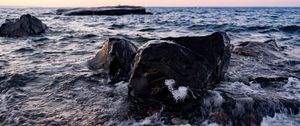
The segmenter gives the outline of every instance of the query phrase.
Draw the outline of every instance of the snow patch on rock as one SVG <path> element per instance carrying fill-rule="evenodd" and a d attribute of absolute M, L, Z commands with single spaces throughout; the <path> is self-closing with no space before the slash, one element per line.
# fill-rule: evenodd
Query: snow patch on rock
<path fill-rule="evenodd" d="M 187 87 L 183 86 L 179 86 L 178 89 L 174 89 L 174 84 L 176 83 L 174 79 L 167 79 L 166 81 L 165 79 L 165 84 L 168 88 L 171 93 L 172 93 L 173 97 L 176 101 L 180 101 L 181 99 L 181 101 L 185 99 L 187 95 L 188 89 Z"/>

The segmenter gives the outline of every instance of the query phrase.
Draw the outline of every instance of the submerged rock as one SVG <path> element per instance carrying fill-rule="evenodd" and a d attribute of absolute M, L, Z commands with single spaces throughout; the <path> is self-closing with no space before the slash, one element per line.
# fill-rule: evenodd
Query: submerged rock
<path fill-rule="evenodd" d="M 143 7 L 133 6 L 113 6 L 111 7 L 104 7 L 86 8 L 81 8 L 63 9 L 58 9 L 56 13 L 56 14 L 61 15 L 61 14 L 70 16 L 71 15 L 112 15 L 117 16 L 121 15 L 136 14 L 152 14 L 148 12 L 145 11 L 147 10 Z"/>
<path fill-rule="evenodd" d="M 242 42 L 238 45 L 234 47 L 233 52 L 234 53 L 240 55 L 254 57 L 262 56 L 274 58 L 275 57 L 279 57 L 278 52 L 283 49 L 279 47 L 278 46 L 275 41 L 269 41 L 265 42 Z"/>
<path fill-rule="evenodd" d="M 135 62 L 132 73 L 129 83 L 129 95 L 136 98 L 140 101 L 157 101 L 167 103 L 171 103 L 201 98 L 207 89 L 214 87 L 213 78 L 212 74 L 213 72 L 208 61 L 203 57 L 184 47 L 178 44 L 164 41 L 154 41 L 143 47 L 139 49 L 135 58 Z"/>
<path fill-rule="evenodd" d="M 229 81 L 240 81 L 248 84 L 252 81 L 259 83 L 263 83 L 263 86 L 278 86 L 281 84 L 277 81 L 287 80 L 287 77 L 295 77 L 299 76 L 299 67 L 295 64 L 299 64 L 298 59 L 292 58 L 294 59 L 289 59 L 290 57 L 283 52 L 284 48 L 277 45 L 275 41 L 269 41 L 265 42 L 243 42 L 235 46 L 232 53 L 230 66 L 226 78 Z"/>
<path fill-rule="evenodd" d="M 35 17 L 30 15 L 31 14 L 21 15 L 20 19 L 12 19 L 8 20 L 8 18 L 5 23 L 1 25 L 0 30 L 0 36 L 13 37 L 20 37 L 34 35 L 38 35 L 42 33 L 44 33 L 47 28 L 47 26 L 41 21 Z"/>
<path fill-rule="evenodd" d="M 204 57 L 209 63 L 210 67 L 212 68 L 214 72 L 213 73 L 214 79 L 217 83 L 218 82 L 223 79 L 224 75 L 228 68 L 230 60 L 231 54 L 230 44 L 230 40 L 226 33 L 224 32 L 217 32 L 210 35 L 201 37 L 177 37 L 175 38 L 171 37 L 167 38 L 163 38 L 163 40 L 167 40 L 172 41 L 185 47 L 192 50 L 193 51 L 199 55 Z"/>
<path fill-rule="evenodd" d="M 99 52 L 98 52 L 94 58 L 88 61 L 89 68 L 93 70 L 103 69 L 108 72 L 111 79 L 116 80 L 127 80 L 129 77 L 130 72 L 133 65 L 134 56 L 135 56 L 137 49 L 135 45 L 129 41 L 124 39 L 118 38 L 109 38 L 109 39 L 105 41 L 102 47 Z"/>
<path fill-rule="evenodd" d="M 256 83 L 258 83 L 263 87 L 265 87 L 269 85 L 272 86 L 280 85 L 280 82 L 282 82 L 286 83 L 288 81 L 288 77 L 281 76 L 277 76 L 273 75 L 274 76 L 265 76 L 253 77 L 248 80 L 252 81 Z"/>

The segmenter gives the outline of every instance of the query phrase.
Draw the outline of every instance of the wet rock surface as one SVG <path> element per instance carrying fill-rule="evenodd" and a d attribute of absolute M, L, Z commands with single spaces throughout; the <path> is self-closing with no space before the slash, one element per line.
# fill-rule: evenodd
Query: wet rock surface
<path fill-rule="evenodd" d="M 245 42 L 238 45 L 234 47 L 229 68 L 227 75 L 231 81 L 241 81 L 247 83 L 251 81 L 262 83 L 264 85 L 273 85 L 270 83 L 276 83 L 281 82 L 286 83 L 289 77 L 300 77 L 299 69 L 300 71 L 299 63 L 299 59 L 286 55 L 284 52 L 285 49 L 277 45 L 276 41 L 268 41 L 266 42 Z"/>
<path fill-rule="evenodd" d="M 90 69 L 95 70 L 103 69 L 103 70 L 107 71 L 111 79 L 115 81 L 118 80 L 123 80 L 127 81 L 129 78 L 133 64 L 134 64 L 134 59 L 137 49 L 137 48 L 134 44 L 129 41 L 125 39 L 119 38 L 110 38 L 105 41 L 100 50 L 93 59 L 89 60 L 88 63 Z"/>
<path fill-rule="evenodd" d="M 239 55 L 255 57 L 262 56 L 271 57 L 278 57 L 279 51 L 283 49 L 284 48 L 279 47 L 274 40 L 268 40 L 270 41 L 262 42 L 242 42 L 238 45 L 234 47 L 233 52 Z"/>
<path fill-rule="evenodd" d="M 5 37 L 21 37 L 26 36 L 39 35 L 42 33 L 44 33 L 47 28 L 47 26 L 38 19 L 35 17 L 28 14 L 20 16 L 20 19 L 7 19 L 4 24 L 1 25 L 0 30 L 0 36 Z"/>
<path fill-rule="evenodd" d="M 104 7 L 86 8 L 82 8 L 64 9 L 58 9 L 56 13 L 56 14 L 61 15 L 61 14 L 70 16 L 73 15 L 110 15 L 117 16 L 121 15 L 136 14 L 152 14 L 148 12 L 147 13 L 145 8 L 136 6 L 113 6 L 111 7 Z"/>
<path fill-rule="evenodd" d="M 208 62 L 204 58 L 200 56 L 188 49 L 184 47 L 174 43 L 163 41 L 154 41 L 147 44 L 143 47 L 139 49 L 135 58 L 135 62 L 130 79 L 129 84 L 129 95 L 133 97 L 143 99 L 141 100 L 153 99 L 167 103 L 175 102 L 174 101 L 178 102 L 187 100 L 197 99 L 205 94 L 205 90 L 214 87 L 212 75 L 212 70 Z"/>
<path fill-rule="evenodd" d="M 230 62 L 231 50 L 230 44 L 230 40 L 228 36 L 225 32 L 217 32 L 210 35 L 201 37 L 174 37 L 164 38 L 161 40 L 167 40 L 172 41 L 189 49 L 193 51 L 199 55 L 204 57 L 209 63 L 214 72 L 213 73 L 214 79 L 217 83 L 218 82 L 222 80 L 228 68 Z"/>
<path fill-rule="evenodd" d="M 161 42 L 157 41 L 151 42 L 142 46 L 139 50 L 135 58 L 135 63 L 129 83 L 129 95 L 135 98 L 147 100 L 150 99 L 164 102 L 169 104 L 175 101 L 176 102 L 192 101 L 200 98 L 205 94 L 208 89 L 212 89 L 218 83 L 222 80 L 228 68 L 231 53 L 230 50 L 230 41 L 226 33 L 218 32 L 211 35 L 202 37 L 189 37 L 169 38 L 161 39 L 166 41 Z"/>

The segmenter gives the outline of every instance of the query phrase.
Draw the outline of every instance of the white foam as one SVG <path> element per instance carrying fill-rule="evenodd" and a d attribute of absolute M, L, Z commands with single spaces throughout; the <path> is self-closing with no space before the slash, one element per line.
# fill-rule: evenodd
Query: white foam
<path fill-rule="evenodd" d="M 127 89 L 128 83 L 127 82 L 121 81 L 115 84 L 115 86 L 114 93 L 120 95 L 118 96 L 123 96 L 127 95 L 128 91 L 128 87 Z"/>
<path fill-rule="evenodd" d="M 200 125 L 205 126 L 222 126 L 220 124 L 213 122 L 211 122 L 207 120 L 206 120 Z"/>
<path fill-rule="evenodd" d="M 288 81 L 283 87 L 283 90 L 281 92 L 277 92 L 280 93 L 280 96 L 284 96 L 285 98 L 292 99 L 296 99 L 300 100 L 300 91 L 299 93 L 300 87 L 300 83 L 299 79 L 291 77 L 290 78 L 289 76 Z"/>
<path fill-rule="evenodd" d="M 300 124 L 300 117 L 299 113 L 298 115 L 290 115 L 280 114 L 276 113 L 274 117 L 270 117 L 268 116 L 263 118 L 263 120 L 261 124 L 261 126 L 284 126 L 282 125 L 289 126 L 299 126 Z"/>
<path fill-rule="evenodd" d="M 140 124 L 141 125 L 150 125 L 152 121 L 148 118 L 144 119 Z"/>
<path fill-rule="evenodd" d="M 165 84 L 168 88 L 171 93 L 172 93 L 173 97 L 176 101 L 183 100 L 186 98 L 187 94 L 188 88 L 183 86 L 178 87 L 178 89 L 174 89 L 174 84 L 176 83 L 175 80 L 171 79 L 167 79 L 166 81 L 165 79 Z"/>
<path fill-rule="evenodd" d="M 224 101 L 223 97 L 221 96 L 220 92 L 214 91 L 209 90 L 208 92 L 208 96 L 207 94 L 203 99 L 203 105 L 206 107 L 220 107 Z"/>
<path fill-rule="evenodd" d="M 291 77 L 289 77 L 288 80 L 287 84 L 283 86 L 286 88 L 293 88 L 300 89 L 300 83 L 299 79 Z"/>

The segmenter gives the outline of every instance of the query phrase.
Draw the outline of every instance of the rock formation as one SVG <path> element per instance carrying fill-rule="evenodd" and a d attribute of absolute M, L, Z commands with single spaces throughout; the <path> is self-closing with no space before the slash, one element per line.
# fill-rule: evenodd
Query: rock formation
<path fill-rule="evenodd" d="M 212 80 L 212 74 L 213 72 L 207 60 L 188 49 L 175 43 L 165 42 L 166 41 L 159 42 L 155 41 L 149 44 L 144 47 L 139 49 L 135 58 L 135 62 L 131 77 L 129 83 L 129 95 L 144 100 L 156 100 L 168 102 L 177 101 L 183 101 L 189 99 L 196 99 L 203 95 L 206 89 L 213 87 Z"/>
<path fill-rule="evenodd" d="M 214 79 L 217 83 L 221 80 L 223 79 L 224 74 L 227 70 L 229 65 L 231 53 L 230 48 L 230 40 L 226 33 L 222 32 L 217 32 L 210 35 L 201 37 L 181 37 L 173 38 L 171 37 L 162 39 L 172 41 L 185 47 L 192 50 L 193 51 L 199 55 L 204 57 L 209 63 L 211 68 L 213 69 L 214 73 L 213 72 Z"/>
<path fill-rule="evenodd" d="M 56 13 L 56 14 L 61 15 L 61 14 L 70 16 L 71 15 L 82 15 L 80 16 L 87 15 L 108 15 L 117 16 L 121 15 L 136 14 L 152 14 L 148 12 L 147 13 L 145 8 L 136 6 L 113 6 L 109 7 L 103 7 L 85 8 L 81 8 L 63 9 L 58 9 Z"/>
<path fill-rule="evenodd" d="M 40 21 L 40 20 L 35 17 L 30 15 L 31 14 L 21 15 L 20 19 L 7 19 L 5 23 L 1 25 L 0 30 L 0 36 L 5 37 L 21 37 L 25 36 L 38 35 L 42 33 L 44 33 L 47 28 L 47 26 Z"/>
<path fill-rule="evenodd" d="M 104 42 L 103 46 L 94 58 L 88 62 L 90 69 L 94 70 L 103 69 L 108 72 L 111 79 L 118 81 L 122 80 L 127 82 L 130 75 L 129 84 L 129 96 L 139 101 L 157 101 L 161 103 L 171 104 L 176 103 L 186 103 L 200 98 L 206 94 L 207 90 L 212 89 L 222 80 L 229 64 L 230 58 L 230 41 L 226 33 L 218 32 L 211 35 L 200 37 L 189 37 L 165 38 L 162 40 L 154 40 L 147 43 L 138 49 L 130 42 L 126 40 L 118 38 L 111 38 Z"/>
<path fill-rule="evenodd" d="M 218 32 L 211 35 L 203 37 L 190 37 L 168 38 L 158 41 L 150 42 L 139 49 L 135 58 L 135 62 L 129 84 L 129 95 L 140 101 L 157 101 L 169 104 L 178 103 L 183 103 L 187 101 L 192 101 L 200 98 L 205 94 L 207 90 L 212 89 L 223 78 L 228 66 L 230 58 L 230 41 L 225 33 Z M 170 40 L 168 41 L 162 41 L 164 40 Z"/>
<path fill-rule="evenodd" d="M 109 39 L 105 41 L 102 47 L 99 52 L 98 52 L 94 58 L 88 61 L 89 68 L 93 70 L 103 69 L 108 72 L 111 79 L 122 80 L 128 80 L 132 65 L 133 65 L 133 60 L 137 50 L 136 46 L 129 41 L 124 39 L 118 38 L 109 38 Z"/>

